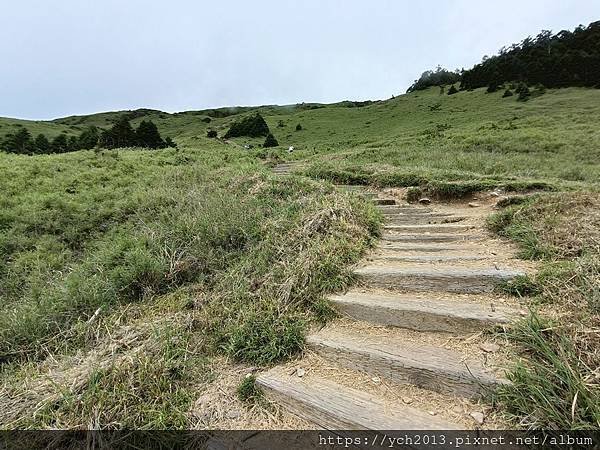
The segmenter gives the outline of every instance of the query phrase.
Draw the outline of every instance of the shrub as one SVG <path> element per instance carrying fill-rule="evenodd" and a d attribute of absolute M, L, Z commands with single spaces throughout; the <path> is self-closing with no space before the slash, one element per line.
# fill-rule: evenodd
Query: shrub
<path fill-rule="evenodd" d="M 173 141 L 171 137 L 166 137 L 165 142 L 166 147 L 177 148 L 177 146 L 176 142 Z"/>
<path fill-rule="evenodd" d="M 127 117 L 123 116 L 115 122 L 111 128 L 102 132 L 100 139 L 100 145 L 105 148 L 115 148 L 132 147 L 137 144 L 137 138 L 136 133 L 133 129 Z"/>
<path fill-rule="evenodd" d="M 210 138 L 217 138 L 218 135 L 216 130 L 212 129 L 209 129 L 207 132 L 207 137 Z"/>
<path fill-rule="evenodd" d="M 277 127 L 278 126 L 280 128 L 286 127 L 285 126 L 284 122 L 283 120 L 279 120 L 278 123 Z"/>
<path fill-rule="evenodd" d="M 301 131 L 303 129 L 301 124 L 297 124 L 295 128 L 296 131 Z"/>
<path fill-rule="evenodd" d="M 514 95 L 514 94 L 510 89 L 506 89 L 502 96 L 502 98 L 510 97 Z"/>
<path fill-rule="evenodd" d="M 452 95 L 458 93 L 458 91 L 454 85 L 452 85 L 448 91 L 448 95 Z"/>
<path fill-rule="evenodd" d="M 519 94 L 517 100 L 520 101 L 526 101 L 531 97 L 531 93 L 529 89 L 525 84 L 524 87 L 520 89 Z"/>
<path fill-rule="evenodd" d="M 495 82 L 491 82 L 488 86 L 486 92 L 488 93 L 492 93 L 497 92 L 500 86 Z"/>
<path fill-rule="evenodd" d="M 160 134 L 156 125 L 151 121 L 143 120 L 139 125 L 135 132 L 136 144 L 141 147 L 155 149 L 162 148 L 166 148 L 166 143 L 162 138 Z"/>
<path fill-rule="evenodd" d="M 249 116 L 233 123 L 225 135 L 225 138 L 238 137 L 244 136 L 251 137 L 267 136 L 270 132 L 267 124 L 262 116 L 258 113 L 252 116 Z"/>
<path fill-rule="evenodd" d="M 267 148 L 272 147 L 277 147 L 279 144 L 277 140 L 275 138 L 270 132 L 267 136 L 263 145 L 263 147 Z"/>
<path fill-rule="evenodd" d="M 200 120 L 205 123 L 209 123 L 213 120 L 209 117 L 204 117 L 204 118 Z"/>

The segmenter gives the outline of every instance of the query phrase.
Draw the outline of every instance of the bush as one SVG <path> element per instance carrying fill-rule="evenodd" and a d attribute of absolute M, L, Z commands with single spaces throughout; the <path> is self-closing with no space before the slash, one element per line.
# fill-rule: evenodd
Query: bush
<path fill-rule="evenodd" d="M 218 135 L 216 130 L 212 129 L 209 129 L 207 132 L 207 137 L 210 138 L 217 138 Z"/>
<path fill-rule="evenodd" d="M 177 148 L 177 144 L 171 139 L 173 138 L 167 137 L 165 140 L 166 147 Z"/>
<path fill-rule="evenodd" d="M 495 82 L 491 82 L 488 86 L 486 92 L 488 93 L 492 93 L 497 92 L 500 86 Z"/>
<path fill-rule="evenodd" d="M 207 123 L 209 123 L 213 120 L 209 117 L 204 117 L 202 120 L 202 122 Z"/>
<path fill-rule="evenodd" d="M 135 132 L 136 140 L 136 144 L 141 147 L 154 149 L 165 148 L 166 144 L 162 138 L 160 134 L 156 125 L 151 121 L 142 120 Z"/>
<path fill-rule="evenodd" d="M 520 101 L 526 101 L 531 97 L 531 93 L 528 87 L 525 85 L 524 87 L 520 89 L 519 94 L 517 100 Z"/>
<path fill-rule="evenodd" d="M 267 136 L 263 145 L 263 147 L 268 148 L 273 147 L 277 147 L 279 144 L 277 140 L 275 138 L 270 132 Z"/>
<path fill-rule="evenodd" d="M 458 93 L 458 91 L 454 85 L 452 85 L 448 91 L 448 95 L 452 95 Z"/>
<path fill-rule="evenodd" d="M 514 95 L 514 94 L 510 89 L 506 89 L 502 96 L 502 98 L 510 97 Z"/>
<path fill-rule="evenodd" d="M 252 116 L 249 116 L 233 123 L 227 132 L 224 137 L 228 138 L 245 136 L 248 137 L 256 137 L 267 136 L 270 132 L 267 124 L 262 116 L 258 113 Z"/>
<path fill-rule="evenodd" d="M 303 129 L 301 124 L 297 124 L 295 128 L 296 131 L 301 131 Z"/>

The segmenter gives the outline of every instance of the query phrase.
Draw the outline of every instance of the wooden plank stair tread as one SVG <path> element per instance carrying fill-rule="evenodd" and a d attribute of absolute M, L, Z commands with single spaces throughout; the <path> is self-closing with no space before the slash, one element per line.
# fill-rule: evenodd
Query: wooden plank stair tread
<path fill-rule="evenodd" d="M 390 404 L 384 400 L 356 389 L 350 388 L 328 380 L 314 377 L 307 381 L 287 376 L 275 370 L 260 375 L 257 379 L 257 384 L 268 398 L 282 405 L 297 416 L 330 430 L 432 430 L 461 429 L 459 425 L 447 422 L 415 408 L 399 404 Z"/>
<path fill-rule="evenodd" d="M 402 384 L 410 384 L 426 389 L 444 394 L 458 395 L 471 398 L 479 396 L 495 385 L 507 382 L 496 376 L 476 361 L 466 360 L 461 354 L 442 348 L 421 344 L 409 343 L 400 338 L 389 337 L 385 339 L 379 337 L 350 335 L 346 329 L 329 328 L 307 337 L 307 344 L 323 357 L 345 367 L 369 373 Z"/>
<path fill-rule="evenodd" d="M 384 225 L 383 229 L 387 231 L 408 232 L 421 232 L 436 233 L 440 232 L 445 233 L 462 232 L 474 229 L 475 227 L 471 225 L 448 223 L 444 224 L 392 224 Z"/>
<path fill-rule="evenodd" d="M 431 234 L 423 233 L 418 234 L 400 233 L 385 233 L 381 236 L 381 240 L 385 241 L 404 242 L 445 242 L 468 241 L 482 240 L 484 237 L 480 235 L 449 233 L 429 233 Z"/>
<path fill-rule="evenodd" d="M 398 252 L 416 252 L 433 253 L 455 251 L 462 251 L 465 249 L 464 245 L 451 245 L 443 243 L 440 245 L 434 242 L 425 244 L 415 243 L 400 243 L 392 241 L 384 241 L 379 244 L 377 248 L 381 250 L 386 250 Z"/>
<path fill-rule="evenodd" d="M 500 306 L 485 305 L 480 303 L 428 298 L 419 298 L 404 294 L 376 294 L 350 291 L 344 295 L 338 295 L 329 297 L 338 310 L 356 319 L 387 326 L 392 326 L 422 331 L 437 331 L 455 333 L 472 332 L 492 325 L 507 324 L 513 321 L 519 312 L 511 308 Z"/>
<path fill-rule="evenodd" d="M 488 259 L 492 258 L 490 256 L 480 255 L 441 255 L 438 254 L 434 255 L 376 255 L 370 258 L 371 260 L 378 261 L 401 262 L 413 262 L 422 263 L 441 262 L 464 261 L 475 261 Z"/>
<path fill-rule="evenodd" d="M 457 268 L 449 266 L 397 266 L 387 265 L 385 266 L 368 266 L 356 269 L 355 273 L 361 277 L 367 284 L 388 289 L 393 288 L 414 291 L 445 291 L 450 292 L 473 293 L 492 292 L 495 287 L 504 282 L 509 281 L 525 273 L 512 270 L 502 270 L 483 268 Z"/>

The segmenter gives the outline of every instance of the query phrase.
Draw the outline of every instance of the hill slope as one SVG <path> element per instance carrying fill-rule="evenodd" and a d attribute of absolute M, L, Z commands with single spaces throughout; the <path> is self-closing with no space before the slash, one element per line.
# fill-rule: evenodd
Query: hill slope
<path fill-rule="evenodd" d="M 215 144 L 205 136 L 208 129 L 215 129 L 223 136 L 231 123 L 242 115 L 260 111 L 282 147 L 294 146 L 296 151 L 291 157 L 315 162 L 322 175 L 327 175 L 325 168 L 354 173 L 358 179 L 403 185 L 402 177 L 395 179 L 391 174 L 414 174 L 440 180 L 543 180 L 551 183 L 594 182 L 600 178 L 600 151 L 597 144 L 600 132 L 596 125 L 600 120 L 600 90 L 580 88 L 550 90 L 525 102 L 516 101 L 516 96 L 502 99 L 502 92 L 488 94 L 482 89 L 450 95 L 441 94 L 438 87 L 358 107 L 351 101 L 328 105 L 267 106 L 233 111 L 219 110 L 194 111 L 172 114 L 146 110 L 66 118 L 48 122 L 35 122 L 0 119 L 0 135 L 21 126 L 31 129 L 32 133 L 43 132 L 53 135 L 63 132 L 74 135 L 87 125 L 106 127 L 121 114 L 129 114 L 134 125 L 145 119 L 154 120 L 163 136 L 172 136 L 180 145 L 190 148 Z M 233 139 L 238 144 L 262 145 L 262 139 Z M 372 175 L 383 171 L 389 175 L 386 180 Z M 297 123 L 303 127 L 301 131 L 295 131 Z"/>
<path fill-rule="evenodd" d="M 0 378 L 3 388 L 0 417 L 2 427 L 61 428 L 93 425 L 102 428 L 184 428 L 216 425 L 193 409 L 200 395 L 220 380 L 235 380 L 225 389 L 234 397 L 241 370 L 221 361 L 223 354 L 237 363 L 265 366 L 299 352 L 309 324 L 332 316 L 323 294 L 344 289 L 352 281 L 347 269 L 365 251 L 378 231 L 380 218 L 363 199 L 337 192 L 330 184 L 299 177 L 280 179 L 267 173 L 269 164 L 286 159 L 302 160 L 305 173 L 315 178 L 390 186 L 411 186 L 429 194 L 456 196 L 499 185 L 515 190 L 541 189 L 597 191 L 600 174 L 600 90 L 573 88 L 535 93 L 526 103 L 481 89 L 449 95 L 433 88 L 378 102 L 298 105 L 198 111 L 171 114 L 150 110 L 116 112 L 38 122 L 0 119 L 0 135 L 21 125 L 35 132 L 76 134 L 89 124 L 104 127 L 125 113 L 134 125 L 147 118 L 155 122 L 164 136 L 173 136 L 180 148 L 159 150 L 125 149 L 33 156 L 0 154 Z M 504 210 L 492 221 L 493 229 L 518 241 L 530 257 L 541 256 L 560 265 L 537 280 L 524 280 L 524 288 L 540 293 L 540 300 L 568 312 L 574 331 L 592 329 L 597 316 L 597 240 L 589 230 L 597 228 L 597 193 L 554 194 Z M 592 426 L 589 411 L 545 411 L 541 400 L 533 404 L 523 393 L 528 386 L 544 398 L 572 398 L 585 387 L 593 399 L 599 384 L 584 382 L 590 373 L 577 361 L 597 361 L 589 336 L 548 335 L 548 326 L 514 332 L 528 357 L 538 358 L 537 370 L 516 372 L 518 391 L 505 392 L 502 397 L 517 422 L 535 416 L 532 426 Z M 210 139 L 206 135 L 209 128 L 223 136 L 233 121 L 260 111 L 281 145 L 272 149 L 260 148 L 263 138 Z M 545 369 L 548 360 L 556 361 L 574 378 L 565 385 L 561 379 L 543 384 L 531 377 L 553 380 Z M 265 418 L 260 407 L 239 413 L 254 426 Z M 553 239 L 569 245 L 545 245 Z M 577 351 L 563 352 L 564 342 Z M 542 357 L 535 345 L 544 345 Z"/>

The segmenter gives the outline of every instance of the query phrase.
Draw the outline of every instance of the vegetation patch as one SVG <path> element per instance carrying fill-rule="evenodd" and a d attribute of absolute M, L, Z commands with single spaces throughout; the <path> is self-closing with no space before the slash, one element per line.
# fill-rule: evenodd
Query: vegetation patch
<path fill-rule="evenodd" d="M 269 128 L 263 117 L 258 113 L 244 118 L 234 122 L 233 123 L 227 132 L 224 137 L 227 139 L 229 138 L 246 136 L 247 137 L 255 137 L 268 136 L 270 132 Z"/>
<path fill-rule="evenodd" d="M 45 156 L 42 164 L 34 158 L 4 154 L 1 162 L 3 196 L 0 223 L 0 378 L 2 393 L 0 422 L 10 427 L 41 428 L 190 428 L 192 404 L 212 377 L 211 360 L 224 354 L 232 360 L 264 365 L 289 357 L 301 349 L 310 322 L 329 318 L 325 294 L 348 285 L 352 278 L 348 266 L 359 259 L 379 229 L 379 217 L 374 207 L 365 201 L 309 179 L 271 176 L 250 154 L 225 147 L 222 153 L 179 150 L 84 152 Z"/>
<path fill-rule="evenodd" d="M 518 362 L 508 376 L 513 383 L 499 390 L 499 399 L 513 417 L 523 426 L 535 428 L 570 429 L 597 429 L 600 425 L 600 378 L 597 372 L 600 362 L 600 203 L 597 192 L 579 192 L 541 195 L 511 204 L 490 219 L 490 228 L 498 234 L 512 238 L 520 245 L 523 258 L 542 260 L 542 268 L 534 279 L 527 281 L 526 287 L 531 288 L 542 311 L 539 315 L 550 317 L 543 320 L 535 312 L 507 335 L 518 346 Z"/>

